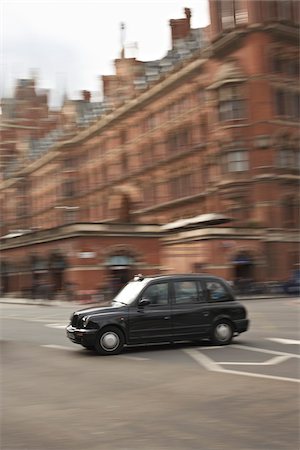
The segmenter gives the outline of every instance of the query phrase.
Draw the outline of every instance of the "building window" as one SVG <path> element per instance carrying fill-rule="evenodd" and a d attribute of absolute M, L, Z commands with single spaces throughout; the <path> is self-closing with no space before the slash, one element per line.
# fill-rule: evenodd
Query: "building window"
<path fill-rule="evenodd" d="M 248 23 L 248 11 L 244 1 L 242 0 L 235 0 L 235 12 L 234 10 L 235 16 L 235 21 L 236 25 L 240 25 L 243 24 Z"/>
<path fill-rule="evenodd" d="M 107 167 L 108 166 L 104 165 L 102 167 L 102 183 L 105 184 L 106 184 L 108 179 L 107 171 Z"/>
<path fill-rule="evenodd" d="M 224 155 L 222 159 L 223 159 L 223 170 L 226 172 L 236 172 L 247 171 L 249 168 L 248 151 L 246 150 L 242 150 L 232 149 L 234 150 L 227 151 Z"/>
<path fill-rule="evenodd" d="M 149 184 L 144 187 L 143 195 L 144 193 L 144 203 L 145 207 L 149 207 L 155 204 L 156 202 L 157 195 L 156 194 L 156 185 L 154 184 Z"/>
<path fill-rule="evenodd" d="M 279 54 L 271 55 L 271 69 L 273 73 L 278 74 L 285 74 L 291 77 L 299 77 L 299 66 L 298 55 L 294 55 L 286 56 L 284 53 L 284 49 L 277 49 Z"/>
<path fill-rule="evenodd" d="M 243 93 L 242 85 L 230 85 L 232 84 L 221 87 L 219 91 L 219 117 L 220 121 L 225 121 L 237 119 L 243 119 L 246 117 L 245 108 L 245 101 Z"/>
<path fill-rule="evenodd" d="M 27 215 L 27 205 L 24 203 L 22 202 L 17 204 L 17 208 L 16 217 L 19 218 L 25 218 L 23 217 Z"/>
<path fill-rule="evenodd" d="M 289 148 L 280 148 L 279 151 L 278 157 L 278 161 L 279 167 L 284 168 L 296 168 L 300 166 L 298 166 L 299 152 Z"/>
<path fill-rule="evenodd" d="M 171 179 L 169 184 L 170 188 L 170 197 L 173 201 L 174 200 L 181 198 L 186 197 L 193 195 L 193 190 L 192 175 L 193 174 L 189 173 L 188 174 L 184 174 L 179 176 L 177 176 Z"/>
<path fill-rule="evenodd" d="M 148 129 L 150 129 L 150 130 L 154 128 L 155 128 L 156 124 L 156 118 L 154 114 L 151 114 L 148 118 Z"/>
<path fill-rule="evenodd" d="M 299 93 L 295 93 L 293 94 L 292 95 L 292 103 L 293 101 L 292 108 L 292 114 L 294 118 L 299 119 L 300 117 L 300 97 Z"/>
<path fill-rule="evenodd" d="M 288 197 L 283 199 L 282 204 L 282 218 L 283 226 L 286 227 L 296 227 L 299 217 L 299 205 L 296 200 L 292 197 Z"/>
<path fill-rule="evenodd" d="M 281 56 L 274 55 L 271 60 L 272 72 L 275 73 L 284 73 L 283 60 Z"/>
<path fill-rule="evenodd" d="M 281 20 L 287 21 L 291 20 L 292 16 L 292 5 L 290 0 L 279 0 L 281 1 L 277 1 L 277 7 L 278 19 Z"/>
<path fill-rule="evenodd" d="M 223 29 L 230 29 L 238 25 L 242 24 L 247 23 L 248 19 L 248 13 L 246 5 L 244 1 L 238 0 L 223 0 L 219 3 L 221 7 L 221 17 L 222 25 Z"/>
<path fill-rule="evenodd" d="M 144 166 L 148 166 L 152 164 L 154 159 L 153 156 L 153 146 L 154 145 L 150 144 L 149 145 L 143 148 L 142 147 L 141 154 L 142 163 Z"/>
<path fill-rule="evenodd" d="M 198 102 L 200 105 L 204 105 L 205 99 L 205 93 L 203 88 L 200 88 L 196 93 L 196 98 Z"/>
<path fill-rule="evenodd" d="M 188 149 L 189 139 L 189 131 L 186 129 L 180 131 L 175 134 L 171 135 L 168 139 L 168 149 L 170 154 L 179 153 L 185 151 Z"/>
<path fill-rule="evenodd" d="M 281 116 L 285 115 L 285 100 L 284 91 L 280 90 L 276 90 L 275 96 L 276 112 L 277 115 L 281 115 Z"/>
<path fill-rule="evenodd" d="M 73 181 L 67 181 L 63 183 L 63 190 L 62 188 L 63 196 L 66 197 L 73 197 L 75 194 L 75 186 Z"/>
<path fill-rule="evenodd" d="M 75 210 L 65 210 L 63 211 L 64 223 L 69 223 L 76 222 L 77 220 L 77 216 L 78 212 Z"/>
<path fill-rule="evenodd" d="M 300 102 L 299 93 L 291 90 L 281 88 L 275 90 L 275 114 L 279 116 L 284 116 L 291 119 L 299 119 L 300 115 Z"/>
<path fill-rule="evenodd" d="M 126 154 L 124 154 L 126 153 L 122 154 L 121 159 L 121 174 L 126 175 L 126 173 L 123 173 L 128 171 L 128 158 Z"/>
<path fill-rule="evenodd" d="M 122 130 L 120 133 L 120 141 L 121 145 L 124 145 L 127 141 L 127 132 L 126 130 Z"/>
<path fill-rule="evenodd" d="M 221 14 L 222 26 L 224 29 L 233 28 L 235 23 L 234 16 L 234 1 L 232 0 L 222 0 L 224 1 L 220 2 L 221 6 Z"/>
<path fill-rule="evenodd" d="M 171 120 L 177 117 L 178 111 L 176 102 L 175 102 L 170 105 L 169 104 L 168 112 L 168 116 L 170 120 Z"/>

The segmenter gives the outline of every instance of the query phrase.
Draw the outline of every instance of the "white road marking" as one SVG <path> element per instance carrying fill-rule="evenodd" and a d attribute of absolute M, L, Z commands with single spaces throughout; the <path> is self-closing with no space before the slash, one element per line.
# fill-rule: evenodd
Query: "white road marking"
<path fill-rule="evenodd" d="M 231 346 L 231 348 L 236 348 L 245 349 L 251 351 L 264 353 L 269 354 L 279 355 L 288 356 L 296 358 L 300 358 L 300 355 L 292 353 L 277 351 L 270 350 L 261 348 L 244 346 L 245 345 L 234 344 L 236 345 Z"/>
<path fill-rule="evenodd" d="M 271 365 L 275 365 L 280 363 L 291 358 L 291 356 L 287 356 L 283 355 L 284 356 L 277 356 L 267 361 L 263 362 L 222 362 L 218 361 L 218 364 L 223 365 L 253 365 L 257 366 L 262 365 L 262 366 Z"/>
<path fill-rule="evenodd" d="M 292 345 L 298 345 L 300 344 L 300 340 L 285 339 L 279 338 L 265 338 L 268 340 L 283 344 Z"/>
<path fill-rule="evenodd" d="M 56 349 L 65 350 L 76 351 L 77 349 L 78 348 L 73 348 L 65 346 L 52 344 L 48 344 L 46 345 L 41 345 L 41 347 Z"/>
<path fill-rule="evenodd" d="M 283 377 L 254 373 L 245 372 L 225 369 L 217 363 L 202 353 L 198 350 L 190 349 L 183 349 L 183 351 L 189 355 L 197 362 L 208 370 L 218 372 L 231 374 L 251 377 L 260 378 L 271 379 L 281 381 L 293 382 L 300 383 L 300 380 L 292 378 Z"/>

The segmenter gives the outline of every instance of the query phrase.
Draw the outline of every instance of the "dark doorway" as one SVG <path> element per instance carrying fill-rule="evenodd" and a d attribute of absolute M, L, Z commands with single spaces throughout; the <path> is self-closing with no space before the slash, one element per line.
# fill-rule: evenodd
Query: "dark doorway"
<path fill-rule="evenodd" d="M 67 263 L 65 257 L 58 251 L 54 251 L 49 257 L 49 268 L 51 276 L 50 275 L 50 280 L 52 287 L 53 292 L 56 292 L 60 290 L 64 289 L 64 272 L 67 267 Z"/>
<path fill-rule="evenodd" d="M 113 295 L 116 295 L 127 283 L 132 277 L 132 272 L 131 267 L 133 262 L 133 258 L 129 256 L 125 255 L 114 255 L 109 258 L 107 262 L 108 270 L 109 270 L 110 288 Z"/>
<path fill-rule="evenodd" d="M 8 292 L 9 290 L 9 265 L 7 261 L 2 261 L 1 264 L 1 294 L 4 294 Z"/>
<path fill-rule="evenodd" d="M 247 252 L 241 252 L 236 255 L 233 261 L 234 269 L 234 284 L 238 292 L 241 293 L 248 290 L 250 286 L 254 280 L 254 266 L 252 258 Z"/>
<path fill-rule="evenodd" d="M 116 295 L 127 283 L 131 278 L 130 269 L 126 267 L 127 268 L 116 268 L 112 267 L 111 270 L 111 277 L 112 283 L 113 295 Z"/>

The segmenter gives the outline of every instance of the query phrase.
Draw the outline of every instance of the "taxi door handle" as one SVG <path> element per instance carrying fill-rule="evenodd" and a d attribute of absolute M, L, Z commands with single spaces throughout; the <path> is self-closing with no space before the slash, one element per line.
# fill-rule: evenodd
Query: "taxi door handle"
<path fill-rule="evenodd" d="M 203 314 L 206 318 L 207 317 L 209 316 L 209 311 L 204 311 Z"/>
<path fill-rule="evenodd" d="M 166 316 L 165 315 L 164 320 L 169 320 L 170 318 L 170 316 Z"/>

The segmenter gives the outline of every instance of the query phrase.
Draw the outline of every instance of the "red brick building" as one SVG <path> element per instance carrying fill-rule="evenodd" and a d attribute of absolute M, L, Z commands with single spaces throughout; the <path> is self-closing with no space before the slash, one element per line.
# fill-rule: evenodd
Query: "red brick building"
<path fill-rule="evenodd" d="M 75 283 L 79 289 L 94 289 L 113 277 L 116 284 L 122 284 L 134 273 L 182 272 L 205 271 L 220 275 L 230 280 L 249 278 L 259 281 L 286 280 L 299 263 L 299 5 L 297 1 L 210 1 L 211 25 L 206 29 L 190 29 L 191 10 L 185 8 L 185 18 L 170 21 L 172 47 L 164 59 L 145 63 L 125 57 L 124 50 L 115 62 L 116 75 L 103 77 L 104 101 L 98 104 L 92 103 L 87 91 L 80 102 L 65 102 L 56 131 L 59 138 L 52 140 L 47 148 L 36 144 L 36 158 L 1 183 L 0 192 L 2 203 L 2 287 L 4 291 L 17 291 L 47 278 L 59 290 L 68 282 Z"/>

